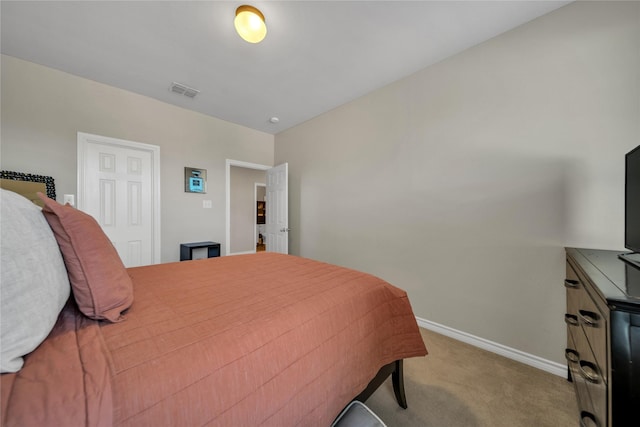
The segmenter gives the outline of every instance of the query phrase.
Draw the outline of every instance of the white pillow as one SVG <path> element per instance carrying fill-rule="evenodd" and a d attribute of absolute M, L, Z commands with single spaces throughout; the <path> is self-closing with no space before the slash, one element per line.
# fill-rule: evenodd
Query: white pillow
<path fill-rule="evenodd" d="M 1 372 L 16 372 L 21 369 L 24 362 L 22 357 L 32 351 L 47 337 L 57 320 L 59 314 L 70 295 L 70 285 L 58 244 L 40 208 L 24 197 L 11 191 L 0 189 L 0 364 Z"/>

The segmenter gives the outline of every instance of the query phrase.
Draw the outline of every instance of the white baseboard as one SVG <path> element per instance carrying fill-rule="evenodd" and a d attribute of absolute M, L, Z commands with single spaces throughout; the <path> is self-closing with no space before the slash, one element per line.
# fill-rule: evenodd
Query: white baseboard
<path fill-rule="evenodd" d="M 253 254 L 254 254 L 257 252 L 254 250 L 250 251 L 244 251 L 240 252 L 228 253 L 227 255 L 231 256 L 236 255 Z"/>
<path fill-rule="evenodd" d="M 419 326 L 435 332 L 497 354 L 556 375 L 566 377 L 568 372 L 566 365 L 551 361 L 485 339 L 430 321 L 417 317 L 416 318 Z"/>

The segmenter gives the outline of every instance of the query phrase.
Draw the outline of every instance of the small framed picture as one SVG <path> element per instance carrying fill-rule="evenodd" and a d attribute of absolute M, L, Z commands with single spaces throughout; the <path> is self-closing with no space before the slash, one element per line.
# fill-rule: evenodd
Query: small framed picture
<path fill-rule="evenodd" d="M 206 194 L 206 170 L 204 169 L 188 167 L 185 167 L 185 192 L 198 193 Z"/>

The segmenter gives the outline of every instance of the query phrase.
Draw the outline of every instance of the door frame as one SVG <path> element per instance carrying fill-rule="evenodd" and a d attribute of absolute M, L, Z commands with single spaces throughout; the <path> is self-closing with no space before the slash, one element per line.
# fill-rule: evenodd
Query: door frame
<path fill-rule="evenodd" d="M 86 153 L 86 147 L 91 139 L 96 140 L 105 145 L 111 145 L 131 149 L 150 152 L 151 156 L 151 176 L 152 182 L 151 189 L 152 193 L 151 197 L 152 203 L 152 226 L 153 242 L 151 246 L 153 252 L 151 261 L 155 264 L 161 263 L 161 226 L 160 217 L 161 210 L 160 193 L 160 147 L 156 145 L 120 139 L 98 135 L 81 132 L 77 132 L 77 196 L 76 205 L 81 211 L 84 206 L 84 184 L 87 173 L 85 169 Z"/>
<path fill-rule="evenodd" d="M 226 206 L 225 223 L 226 233 L 225 237 L 226 241 L 225 248 L 225 255 L 231 255 L 230 250 L 231 218 L 231 184 L 230 180 L 231 176 L 231 166 L 242 167 L 242 168 L 265 171 L 272 168 L 273 166 L 264 165 L 253 163 L 229 159 L 226 159 L 226 166 L 225 170 L 226 182 L 225 186 Z"/>

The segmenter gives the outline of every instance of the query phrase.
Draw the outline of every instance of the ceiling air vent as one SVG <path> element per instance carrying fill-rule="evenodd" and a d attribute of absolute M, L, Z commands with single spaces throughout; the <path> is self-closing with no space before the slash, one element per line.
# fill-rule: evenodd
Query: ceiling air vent
<path fill-rule="evenodd" d="M 194 98 L 200 91 L 196 89 L 190 87 L 173 81 L 169 89 L 172 92 L 176 93 L 181 94 L 190 98 Z"/>

